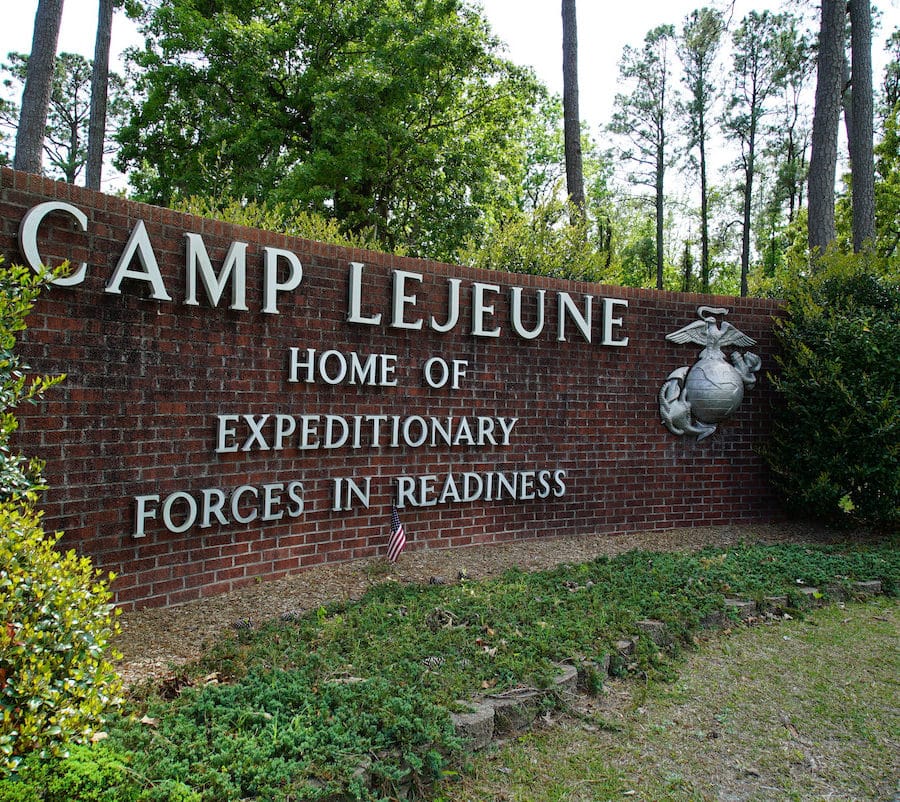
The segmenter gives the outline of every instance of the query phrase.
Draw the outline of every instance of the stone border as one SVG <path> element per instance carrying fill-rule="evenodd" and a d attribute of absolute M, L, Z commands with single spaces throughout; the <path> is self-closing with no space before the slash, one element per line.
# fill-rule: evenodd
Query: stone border
<path fill-rule="evenodd" d="M 543 707 L 553 698 L 564 704 L 573 700 L 579 691 L 591 692 L 592 675 L 609 675 L 621 662 L 634 654 L 639 637 L 644 636 L 661 648 L 672 644 L 673 639 L 664 622 L 652 619 L 637 621 L 638 636 L 616 641 L 614 648 L 617 661 L 607 654 L 602 662 L 582 660 L 558 665 L 560 671 L 548 689 L 522 688 L 457 702 L 464 712 L 450 713 L 456 735 L 465 741 L 471 751 L 481 751 L 495 741 L 525 732 L 531 727 Z M 827 585 L 824 592 L 815 587 L 801 586 L 796 589 L 796 605 L 787 594 L 766 597 L 760 602 L 745 599 L 725 598 L 725 609 L 713 612 L 701 619 L 700 625 L 702 630 L 720 630 L 733 623 L 756 624 L 765 619 L 773 620 L 791 610 L 800 610 L 824 606 L 828 601 L 865 600 L 884 593 L 881 580 L 853 582 L 849 587 L 837 583 Z"/>

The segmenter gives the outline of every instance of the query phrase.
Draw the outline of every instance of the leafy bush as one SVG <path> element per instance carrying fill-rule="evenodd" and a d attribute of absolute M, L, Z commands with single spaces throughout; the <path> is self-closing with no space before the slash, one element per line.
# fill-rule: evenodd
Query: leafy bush
<path fill-rule="evenodd" d="M 317 677 L 315 667 L 300 670 L 271 672 L 255 671 L 234 685 L 215 684 L 185 689 L 177 701 L 150 709 L 158 723 L 151 727 L 124 722 L 122 730 L 114 730 L 111 736 L 134 754 L 135 769 L 148 777 L 163 778 L 192 785 L 210 802 L 243 799 L 289 800 L 327 798 L 346 793 L 348 799 L 375 800 L 398 798 L 402 786 L 421 786 L 440 778 L 449 750 L 457 744 L 447 711 L 405 677 L 356 677 L 348 673 Z"/>
<path fill-rule="evenodd" d="M 13 409 L 25 402 L 34 403 L 48 388 L 61 381 L 63 377 L 35 377 L 29 382 L 25 374 L 29 368 L 14 351 L 17 333 L 25 329 L 25 319 L 39 293 L 52 274 L 39 275 L 24 266 L 5 266 L 0 256 L 0 498 L 24 495 L 34 488 L 42 486 L 41 471 L 43 466 L 39 460 L 27 458 L 10 450 L 10 438 L 18 427 Z"/>
<path fill-rule="evenodd" d="M 880 273 L 880 264 L 874 256 L 831 254 L 821 258 L 816 274 L 792 287 L 787 297 L 789 317 L 779 323 L 778 336 L 782 351 L 778 361 L 780 373 L 772 379 L 783 402 L 776 412 L 772 440 L 764 451 L 778 487 L 790 508 L 801 514 L 836 522 L 894 527 L 900 522 L 900 281 Z"/>
<path fill-rule="evenodd" d="M 529 212 L 510 211 L 494 224 L 481 242 L 470 242 L 456 255 L 463 264 L 478 268 L 589 281 L 610 280 L 612 272 L 608 265 L 608 253 L 598 247 L 594 240 L 594 226 L 587 216 L 582 216 L 567 202 L 551 200 L 536 207 Z"/>
<path fill-rule="evenodd" d="M 103 653 L 116 629 L 112 617 L 107 584 L 97 579 L 90 561 L 70 551 L 62 556 L 54 547 L 60 535 L 47 537 L 40 526 L 40 514 L 16 502 L 1 502 L 0 513 L 0 635 L 0 770 L 14 770 L 23 754 L 35 749 L 47 754 L 61 754 L 69 742 L 87 742 L 102 724 L 104 711 L 117 700 L 118 678 L 113 667 Z"/>
<path fill-rule="evenodd" d="M 336 218 L 327 217 L 319 213 L 302 208 L 299 203 L 267 203 L 263 201 L 242 201 L 224 197 L 210 198 L 194 196 L 174 205 L 178 211 L 227 223 L 268 230 L 329 244 L 352 248 L 359 248 L 384 252 L 385 247 L 372 229 L 366 229 L 359 233 L 347 232 Z M 403 247 L 396 247 L 392 252 L 398 255 L 406 255 Z"/>
<path fill-rule="evenodd" d="M 17 773 L 6 780 L 0 780 L 0 802 L 200 802 L 200 795 L 178 781 L 164 780 L 152 785 L 145 782 L 142 777 L 131 768 L 132 755 L 112 750 L 105 741 L 97 744 L 73 746 L 68 757 L 64 759 L 46 759 L 34 754 L 25 759 Z"/>
<path fill-rule="evenodd" d="M 0 776 L 16 769 L 23 755 L 34 750 L 41 754 L 63 754 L 68 743 L 88 741 L 100 725 L 104 709 L 116 700 L 118 677 L 102 653 L 114 631 L 107 584 L 96 579 L 90 561 L 71 552 L 61 556 L 54 548 L 60 536 L 46 537 L 42 529 L 40 514 L 33 509 L 36 489 L 42 488 L 41 463 L 10 451 L 9 440 L 17 426 L 13 408 L 24 401 L 34 401 L 62 377 L 26 379 L 27 368 L 13 351 L 17 335 L 40 290 L 52 274 L 38 276 L 25 267 L 0 267 Z"/>
<path fill-rule="evenodd" d="M 29 758 L 21 765 L 19 774 L 0 783 L 0 802 L 92 802 L 129 802 L 136 799 L 132 781 L 126 767 L 124 759 L 102 746 L 74 746 L 68 759 L 56 761 L 41 760 L 34 757 Z"/>

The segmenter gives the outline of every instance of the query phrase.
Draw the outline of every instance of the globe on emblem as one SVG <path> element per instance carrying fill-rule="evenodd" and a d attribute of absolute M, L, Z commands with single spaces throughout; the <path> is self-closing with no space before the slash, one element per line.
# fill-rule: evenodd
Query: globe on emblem
<path fill-rule="evenodd" d="M 689 371 L 685 380 L 684 397 L 690 404 L 691 411 L 695 419 L 710 424 L 721 422 L 733 413 L 741 403 L 744 393 L 744 382 L 739 372 L 722 358 L 701 358 Z"/>

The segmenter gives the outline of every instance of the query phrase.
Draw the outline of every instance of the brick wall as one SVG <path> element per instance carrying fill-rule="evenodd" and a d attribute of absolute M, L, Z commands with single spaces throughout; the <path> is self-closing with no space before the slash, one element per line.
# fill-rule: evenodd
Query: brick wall
<path fill-rule="evenodd" d="M 25 211 L 49 199 L 73 204 L 87 216 L 87 232 L 67 213 L 52 212 L 40 225 L 37 241 L 44 261 L 88 262 L 85 279 L 74 287 L 54 287 L 38 301 L 21 346 L 35 372 L 68 374 L 37 408 L 20 410 L 22 450 L 47 460 L 46 527 L 65 531 L 63 542 L 119 576 L 113 586 L 122 607 L 174 604 L 324 562 L 384 554 L 392 500 L 402 476 L 410 490 L 400 513 L 410 538 L 407 549 L 462 547 L 514 539 L 771 520 L 778 513 L 756 448 L 764 437 L 773 392 L 763 373 L 774 364 L 771 301 L 656 292 L 490 272 L 335 247 L 191 217 L 3 169 L 0 173 L 0 251 L 10 263 L 24 260 L 16 238 Z M 736 414 L 705 441 L 673 436 L 660 423 L 657 392 L 671 370 L 695 361 L 699 347 L 669 343 L 665 335 L 697 319 L 700 304 L 729 307 L 728 320 L 756 340 L 764 371 Z M 186 233 L 199 234 L 217 271 L 233 241 L 246 243 L 246 311 L 230 309 L 231 285 L 214 307 L 200 287 L 197 306 L 186 304 Z M 290 381 L 291 350 L 392 356 L 382 385 Z M 303 266 L 299 287 L 277 294 L 277 314 L 266 314 L 263 277 L 266 247 L 292 252 Z M 137 255 L 127 266 L 117 294 L 106 291 L 137 222 L 143 220 L 169 301 L 158 300 Z M 587 343 L 569 318 L 564 342 L 557 341 L 558 295 L 562 291 L 584 312 L 584 294 L 593 297 L 592 342 Z M 457 389 L 430 387 L 422 368 L 433 357 L 467 363 Z M 543 333 L 529 340 L 512 332 L 509 290 L 522 287 L 522 328 L 535 328 L 538 290 L 546 291 Z M 465 492 L 503 473 L 523 498 L 465 501 Z M 422 422 L 451 417 L 456 445 L 405 445 L 419 438 Z M 422 274 L 405 282 L 402 322 L 425 321 L 420 330 L 391 326 L 395 271 Z M 351 263 L 362 264 L 358 316 L 383 315 L 379 325 L 348 322 Z M 436 333 L 427 321 L 445 322 L 455 279 L 459 279 L 460 322 L 451 332 Z M 349 422 L 348 443 L 327 449 L 327 416 Z M 473 336 L 472 309 L 480 285 L 483 329 L 500 328 L 500 337 Z M 603 300 L 621 324 L 608 327 L 606 338 L 629 345 L 603 345 Z M 348 509 L 335 510 L 335 480 L 340 484 Z M 281 256 L 276 281 L 288 284 L 288 262 Z M 332 355 L 324 366 L 333 380 L 342 358 Z M 399 416 L 401 443 L 391 445 L 393 416 Z M 376 448 L 371 417 L 383 416 Z M 349 489 L 349 478 L 368 499 L 368 506 Z M 505 446 L 500 419 L 513 426 Z"/>

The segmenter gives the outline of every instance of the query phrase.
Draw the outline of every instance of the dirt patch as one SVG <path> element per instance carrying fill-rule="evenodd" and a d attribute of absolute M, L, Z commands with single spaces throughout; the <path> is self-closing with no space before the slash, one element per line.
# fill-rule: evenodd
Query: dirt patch
<path fill-rule="evenodd" d="M 602 555 L 612 555 L 635 549 L 666 551 L 693 550 L 708 546 L 725 547 L 744 542 L 823 542 L 835 539 L 832 532 L 809 525 L 761 525 L 685 528 L 625 534 L 532 539 L 496 545 L 447 550 L 427 550 L 404 552 L 394 566 L 376 558 L 310 568 L 284 579 L 260 582 L 228 593 L 175 606 L 125 613 L 120 618 L 122 630 L 114 645 L 123 655 L 118 669 L 127 684 L 165 676 L 173 667 L 197 658 L 217 635 L 238 626 L 256 625 L 288 613 L 301 613 L 330 602 L 360 598 L 371 586 L 386 581 L 416 583 L 456 581 L 461 574 L 473 579 L 488 578 L 514 566 L 532 572 L 562 564 L 588 561 Z"/>

